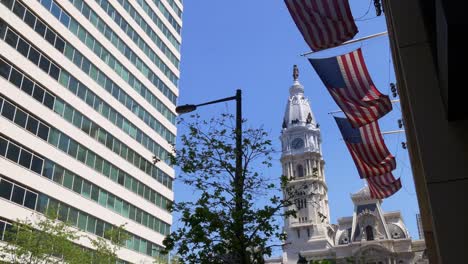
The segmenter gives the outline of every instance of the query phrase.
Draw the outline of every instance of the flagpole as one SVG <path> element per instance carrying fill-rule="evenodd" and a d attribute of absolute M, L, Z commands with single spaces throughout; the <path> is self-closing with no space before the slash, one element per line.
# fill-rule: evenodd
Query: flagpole
<path fill-rule="evenodd" d="M 386 31 L 384 32 L 383 32 L 371 35 L 357 39 L 348 41 L 341 44 L 337 46 L 322 50 L 316 51 L 312 51 L 301 54 L 300 56 L 306 56 L 314 53 L 315 54 L 322 51 L 331 49 L 346 45 L 369 39 L 381 36 L 388 34 L 388 32 Z"/>
<path fill-rule="evenodd" d="M 341 110 L 337 110 L 335 111 L 330 112 L 327 114 L 332 114 L 344 112 Z M 391 100 L 392 105 L 394 103 L 400 102 L 400 100 L 398 99 L 394 100 Z"/>
<path fill-rule="evenodd" d="M 392 131 L 388 131 L 379 133 L 382 135 L 393 134 L 401 133 L 405 131 L 406 130 L 394 130 Z M 339 139 L 343 141 L 345 139 L 341 138 Z M 353 138 L 355 137 L 350 137 Z"/>

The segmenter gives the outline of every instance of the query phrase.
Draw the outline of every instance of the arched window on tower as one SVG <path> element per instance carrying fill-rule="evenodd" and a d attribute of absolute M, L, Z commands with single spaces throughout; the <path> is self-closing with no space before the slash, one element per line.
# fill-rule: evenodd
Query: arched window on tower
<path fill-rule="evenodd" d="M 297 176 L 300 177 L 304 177 L 304 171 L 303 166 L 299 164 L 296 169 L 297 171 Z"/>
<path fill-rule="evenodd" d="M 369 241 L 374 240 L 373 230 L 371 226 L 366 226 L 365 230 L 366 234 L 366 240 Z"/>

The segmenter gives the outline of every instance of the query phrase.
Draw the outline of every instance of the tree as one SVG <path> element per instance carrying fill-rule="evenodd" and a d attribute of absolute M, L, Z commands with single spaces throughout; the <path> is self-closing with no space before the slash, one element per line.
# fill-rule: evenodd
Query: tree
<path fill-rule="evenodd" d="M 118 249 L 128 237 L 122 226 L 107 231 L 105 235 L 106 239 L 98 237 L 97 240 L 86 235 L 82 235 L 73 227 L 68 223 L 62 222 L 57 220 L 56 210 L 49 210 L 45 216 L 35 214 L 30 218 L 22 219 L 18 219 L 8 227 L 4 235 L 6 243 L 0 245 L 0 260 L 8 260 L 8 263 L 23 263 L 33 264 L 46 263 L 67 263 L 71 264 L 94 263 L 115 263 L 118 259 L 116 253 Z M 83 247 L 73 242 L 82 239 L 88 239 L 95 249 L 91 250 Z"/>
<path fill-rule="evenodd" d="M 188 132 L 180 137 L 182 147 L 174 150 L 175 155 L 171 157 L 173 165 L 179 166 L 181 173 L 177 176 L 183 183 L 192 187 L 197 198 L 190 201 L 179 202 L 172 205 L 170 209 L 181 214 L 182 226 L 167 236 L 164 242 L 166 254 L 174 248 L 184 263 L 263 263 L 264 256 L 271 256 L 272 248 L 280 245 L 272 243 L 274 239 L 284 240 L 285 236 L 280 230 L 280 224 L 277 220 L 278 215 L 283 217 L 295 215 L 295 211 L 284 209 L 292 205 L 293 196 L 292 192 L 283 199 L 279 197 L 280 189 L 275 181 L 261 173 L 261 168 L 271 167 L 273 150 L 271 140 L 267 139 L 267 133 L 261 128 L 250 128 L 243 131 L 242 148 L 243 163 L 241 172 L 242 176 L 243 190 L 241 215 L 243 232 L 241 236 L 236 235 L 235 213 L 239 213 L 235 201 L 237 187 L 234 182 L 236 168 L 235 163 L 236 150 L 235 145 L 235 129 L 232 115 L 223 114 L 220 118 L 214 118 L 208 121 L 200 119 L 198 115 L 191 116 L 193 122 L 185 122 L 184 118 L 178 122 L 187 128 Z M 281 186 L 287 183 L 286 177 L 281 177 Z M 245 260 L 240 256 L 248 256 Z"/>

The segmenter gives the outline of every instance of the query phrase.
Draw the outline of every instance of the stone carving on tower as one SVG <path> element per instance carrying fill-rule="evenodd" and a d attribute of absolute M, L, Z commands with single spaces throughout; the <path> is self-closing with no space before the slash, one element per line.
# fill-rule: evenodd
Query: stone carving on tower
<path fill-rule="evenodd" d="M 321 142 L 321 135 L 308 100 L 304 94 L 304 88 L 298 80 L 299 74 L 298 67 L 294 65 L 293 75 L 294 81 L 289 90 L 289 96 L 286 107 L 281 133 L 282 151 L 281 161 L 284 175 L 290 180 L 283 191 L 286 197 L 291 190 L 295 190 L 294 203 L 290 209 L 296 209 L 296 217 L 290 217 L 285 220 L 284 232 L 286 232 L 288 237 L 283 248 L 288 257 L 288 261 L 297 261 L 298 254 L 301 250 L 317 248 L 323 249 L 332 245 L 332 240 L 329 236 L 330 231 L 327 187 L 324 172 L 324 161 L 322 157 Z"/>

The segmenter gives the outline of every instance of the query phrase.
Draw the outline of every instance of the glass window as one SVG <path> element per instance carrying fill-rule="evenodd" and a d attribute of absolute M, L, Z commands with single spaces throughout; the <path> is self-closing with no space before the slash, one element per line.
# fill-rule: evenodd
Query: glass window
<path fill-rule="evenodd" d="M 89 198 L 91 197 L 91 184 L 89 182 L 85 181 L 83 181 L 81 194 L 86 197 Z"/>
<path fill-rule="evenodd" d="M 59 99 L 57 99 L 55 104 L 54 105 L 54 111 L 60 115 L 62 115 L 65 107 L 65 105 L 63 101 Z"/>
<path fill-rule="evenodd" d="M 50 66 L 50 68 L 49 75 L 53 78 L 57 80 L 59 79 L 60 71 L 60 70 L 56 65 L 52 63 Z"/>
<path fill-rule="evenodd" d="M 96 219 L 94 217 L 90 216 L 88 216 L 87 228 L 86 229 L 87 231 L 94 234 L 95 233 Z"/>
<path fill-rule="evenodd" d="M 110 178 L 115 182 L 117 182 L 118 176 L 118 170 L 115 166 L 111 166 L 111 173 Z"/>
<path fill-rule="evenodd" d="M 70 91 L 74 94 L 76 94 L 78 87 L 78 81 L 73 77 L 71 77 L 70 80 L 70 82 L 68 87 Z"/>
<path fill-rule="evenodd" d="M 97 222 L 96 225 L 96 229 L 95 234 L 102 237 L 104 234 L 104 222 L 103 222 L 100 220 L 95 221 Z"/>
<path fill-rule="evenodd" d="M 58 183 L 61 184 L 62 184 L 63 178 L 63 172 L 64 172 L 62 167 L 58 166 L 55 166 L 53 177 L 53 181 Z"/>
<path fill-rule="evenodd" d="M 38 65 L 40 57 L 40 53 L 34 48 L 32 46 L 29 51 L 28 58 L 28 59 L 36 65 Z"/>
<path fill-rule="evenodd" d="M 94 185 L 92 187 L 91 195 L 91 199 L 97 202 L 98 202 L 99 198 L 99 194 L 100 192 L 98 187 Z"/>
<path fill-rule="evenodd" d="M 78 23 L 73 19 L 71 19 L 70 24 L 70 28 L 69 26 L 70 31 L 74 33 L 75 35 L 78 31 Z"/>
<path fill-rule="evenodd" d="M 15 123 L 24 128 L 26 124 L 27 116 L 27 114 L 21 110 L 20 109 L 16 109 L 16 112 L 14 120 Z"/>
<path fill-rule="evenodd" d="M 10 198 L 13 186 L 12 183 L 9 182 L 4 180 L 1 180 L 0 183 L 0 197 L 4 198 L 9 200 Z"/>
<path fill-rule="evenodd" d="M 103 191 L 105 190 L 100 190 L 99 193 L 99 204 L 100 204 L 105 207 L 106 207 L 107 201 L 107 192 Z"/>
<path fill-rule="evenodd" d="M 15 185 L 13 189 L 12 198 L 11 196 L 11 201 L 12 201 L 18 204 L 23 205 L 25 193 L 25 189 L 16 185 Z"/>
<path fill-rule="evenodd" d="M 8 79 L 9 73 L 10 75 L 11 66 L 7 64 L 7 63 L 2 60 L 0 60 L 0 76 L 5 77 L 3 78 Z"/>
<path fill-rule="evenodd" d="M 102 174 L 103 174 L 108 177 L 109 177 L 110 173 L 110 166 L 109 162 L 106 161 L 101 158 L 98 159 L 101 160 L 102 160 Z M 96 163 L 98 163 L 97 161 Z"/>
<path fill-rule="evenodd" d="M 76 141 L 72 140 L 71 140 L 69 144 L 69 147 L 67 153 L 71 156 L 75 158 L 77 154 L 78 149 L 78 145 Z"/>
<path fill-rule="evenodd" d="M 52 6 L 51 13 L 58 19 L 60 18 L 61 8 L 54 2 L 52 2 Z"/>
<path fill-rule="evenodd" d="M 82 230 L 86 230 L 87 219 L 87 215 L 80 212 L 78 218 L 78 227 Z"/>
<path fill-rule="evenodd" d="M 40 123 L 39 126 L 37 135 L 44 140 L 47 141 L 49 132 L 49 127 L 47 126 L 42 123 Z"/>
<path fill-rule="evenodd" d="M 50 62 L 47 58 L 42 55 L 41 54 L 40 63 L 39 61 L 39 66 L 41 69 L 47 73 L 49 72 Z"/>
<path fill-rule="evenodd" d="M 55 99 L 50 93 L 46 92 L 44 96 L 44 105 L 50 109 L 53 109 Z M 26 80 L 25 78 L 24 80 Z M 24 84 L 24 81 L 23 82 Z"/>
<path fill-rule="evenodd" d="M 26 126 L 27 130 L 36 135 L 39 123 L 35 118 L 29 115 L 28 118 L 27 124 Z"/>
<path fill-rule="evenodd" d="M 84 163 L 86 160 L 86 156 L 87 150 L 83 147 L 80 145 L 78 147 L 78 154 L 77 159 L 82 162 Z"/>
<path fill-rule="evenodd" d="M 46 210 L 48 203 L 48 197 L 43 194 L 39 194 L 39 196 L 37 204 L 37 208 L 36 208 L 38 212 L 44 213 Z"/>
<path fill-rule="evenodd" d="M 107 202 L 107 208 L 114 209 L 115 196 L 109 193 L 108 195 Z"/>
<path fill-rule="evenodd" d="M 86 59 L 84 61 L 83 59 L 82 67 L 81 67 L 83 71 L 87 74 L 89 73 L 90 67 L 90 61 Z"/>
<path fill-rule="evenodd" d="M 58 145 L 59 137 L 59 132 L 55 129 L 50 129 L 49 137 L 48 138 L 48 142 L 54 146 L 57 146 Z"/>
<path fill-rule="evenodd" d="M 120 170 L 119 173 L 118 177 L 118 181 L 117 182 L 121 185 L 125 184 L 124 183 L 125 176 L 124 172 Z"/>
<path fill-rule="evenodd" d="M 30 45 L 26 43 L 23 39 L 20 38 L 18 42 L 18 45 L 17 50 L 25 57 L 27 57 L 30 46 Z"/>
<path fill-rule="evenodd" d="M 62 133 L 60 136 L 59 145 L 58 144 L 59 149 L 60 149 L 65 152 L 67 152 L 68 148 L 69 141 L 70 141 L 68 137 L 67 135 L 66 137 L 66 135 Z"/>
<path fill-rule="evenodd" d="M 5 156 L 7 146 L 8 142 L 4 139 L 0 137 L 0 156 Z"/>
<path fill-rule="evenodd" d="M 68 220 L 67 219 L 69 208 L 67 205 L 61 203 L 59 208 L 58 215 L 58 219 L 64 222 Z"/>
<path fill-rule="evenodd" d="M 45 160 L 45 162 L 43 170 L 42 175 L 48 178 L 48 179 L 52 179 L 54 167 L 54 164 L 49 160 Z"/>
<path fill-rule="evenodd" d="M 34 89 L 33 96 L 36 100 L 42 103 L 43 101 L 44 94 L 44 90 L 39 86 L 36 84 L 35 86 L 34 84 Z"/>
<path fill-rule="evenodd" d="M 114 207 L 115 211 L 119 213 L 120 214 L 121 214 L 123 201 L 121 199 L 117 198 L 115 198 L 115 205 Z"/>
<path fill-rule="evenodd" d="M 128 203 L 124 201 L 123 204 L 122 211 L 122 215 L 127 218 L 129 218 L 129 205 Z"/>
<path fill-rule="evenodd" d="M 89 119 L 85 117 L 83 117 L 83 119 L 81 127 L 82 131 L 83 131 L 87 134 L 89 135 L 90 131 L 91 124 Z"/>
<path fill-rule="evenodd" d="M 34 27 L 36 21 L 36 18 L 31 12 L 27 10 L 26 13 L 24 20 L 31 28 L 35 28 Z"/>
<path fill-rule="evenodd" d="M 5 117 L 11 120 L 13 120 L 14 115 L 15 111 L 15 106 L 6 101 L 4 101 L 2 112 L 1 114 Z"/>
<path fill-rule="evenodd" d="M 86 163 L 89 167 L 94 168 L 95 157 L 96 155 L 90 151 L 88 151 L 86 161 Z"/>
<path fill-rule="evenodd" d="M 63 24 L 67 27 L 68 27 L 70 21 L 70 17 L 64 12 L 62 12 L 60 19 L 60 20 L 62 23 Z"/>
<path fill-rule="evenodd" d="M 35 210 L 35 207 L 37 198 L 37 194 L 35 193 L 29 192 L 31 191 L 26 191 L 25 201 L 24 202 L 24 206 L 25 206 L 33 210 Z"/>
<path fill-rule="evenodd" d="M 20 87 L 23 75 L 13 68 L 11 68 L 11 75 L 10 73 L 9 81 L 13 84 L 18 87 Z"/>
<path fill-rule="evenodd" d="M 23 149 L 21 149 L 21 152 L 19 161 L 20 165 L 29 169 L 30 168 L 30 164 L 32 159 L 32 154 L 30 152 Z"/>
<path fill-rule="evenodd" d="M 41 174 L 42 170 L 43 161 L 42 159 L 37 157 L 38 156 L 33 156 L 32 162 L 31 165 L 31 170 L 39 174 Z"/>
<path fill-rule="evenodd" d="M 45 38 L 53 47 L 55 43 L 55 41 L 56 35 L 48 26 L 46 30 Z"/>
<path fill-rule="evenodd" d="M 74 177 L 73 187 L 73 191 L 77 192 L 77 193 L 81 194 L 82 182 L 84 181 L 79 177 Z"/>
<path fill-rule="evenodd" d="M 71 172 L 67 171 L 65 171 L 64 175 L 63 186 L 67 187 L 68 189 L 72 189 L 73 184 L 73 180 L 74 176 Z"/>
<path fill-rule="evenodd" d="M 24 77 L 23 80 L 21 87 L 21 89 L 29 95 L 31 95 L 33 90 L 34 84 L 29 78 Z"/>
<path fill-rule="evenodd" d="M 95 169 L 96 171 L 101 172 L 103 167 L 103 159 L 101 157 L 97 156 L 96 155 Z"/>
<path fill-rule="evenodd" d="M 67 220 L 71 225 L 75 226 L 77 225 L 78 215 L 78 211 L 74 208 L 70 207 L 68 216 L 68 220 Z"/>
<path fill-rule="evenodd" d="M 19 161 L 18 160 L 20 149 L 20 148 L 15 145 L 10 143 L 8 147 L 8 149 L 6 157 L 11 160 L 15 162 Z"/>
<path fill-rule="evenodd" d="M 63 117 L 68 121 L 71 123 L 72 123 L 73 115 L 74 110 L 73 109 L 70 105 L 65 105 L 65 109 Z"/>
<path fill-rule="evenodd" d="M 83 100 L 87 99 L 86 98 L 86 93 L 92 93 L 89 91 L 87 91 L 86 87 L 82 84 L 79 85 L 79 86 L 77 95 Z"/>
<path fill-rule="evenodd" d="M 6 36 L 5 41 L 15 49 L 18 41 L 18 36 L 10 29 L 8 29 L 7 32 Z"/>
<path fill-rule="evenodd" d="M 39 20 L 37 20 L 36 23 L 35 30 L 39 35 L 44 36 L 46 30 L 46 26 Z"/>

